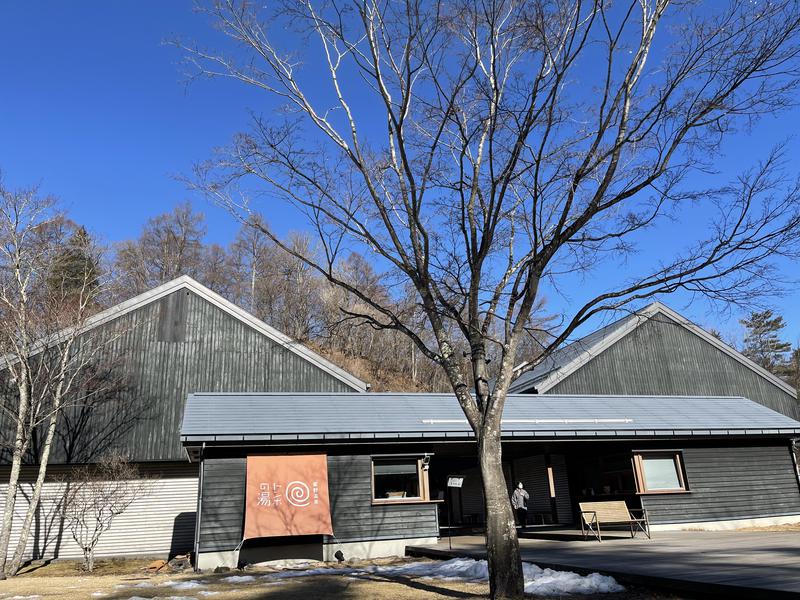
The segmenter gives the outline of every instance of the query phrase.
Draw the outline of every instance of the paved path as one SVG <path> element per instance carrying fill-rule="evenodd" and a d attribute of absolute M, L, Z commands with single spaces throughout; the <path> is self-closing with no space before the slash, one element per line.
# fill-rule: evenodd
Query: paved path
<path fill-rule="evenodd" d="M 545 567 L 574 570 L 583 573 L 597 571 L 613 575 L 623 582 L 648 586 L 665 587 L 677 592 L 718 595 L 725 597 L 777 599 L 786 598 L 800 598 L 800 532 L 654 532 L 652 540 L 620 537 L 606 539 L 601 543 L 591 541 L 520 539 L 523 560 Z M 483 536 L 453 537 L 453 550 L 449 552 L 446 538 L 435 546 L 406 548 L 409 555 L 438 557 L 449 556 L 484 557 Z"/>

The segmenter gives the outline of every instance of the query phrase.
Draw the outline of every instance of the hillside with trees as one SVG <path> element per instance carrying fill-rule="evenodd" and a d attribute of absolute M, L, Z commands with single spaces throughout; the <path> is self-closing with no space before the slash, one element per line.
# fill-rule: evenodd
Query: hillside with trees
<path fill-rule="evenodd" d="M 227 246 L 206 242 L 206 218 L 188 203 L 178 203 L 168 212 L 154 216 L 144 223 L 138 237 L 109 245 L 105 253 L 103 306 L 113 305 L 182 275 L 188 275 L 287 335 L 307 345 L 370 384 L 377 391 L 442 391 L 448 384 L 443 373 L 404 336 L 392 331 L 361 326 L 350 316 L 366 309 L 355 297 L 332 285 L 300 260 L 283 251 L 258 229 L 245 224 Z M 390 293 L 379 280 L 369 262 L 359 254 L 353 253 L 339 265 L 339 275 L 353 285 L 389 299 Z M 424 335 L 422 319 L 410 293 L 393 301 L 401 311 L 419 324 L 419 334 Z M 291 235 L 292 248 L 297 252 L 309 256 L 317 252 L 308 236 L 297 233 Z M 70 276 L 71 250 L 59 264 L 67 281 Z M 89 235 L 81 228 L 76 226 L 76 235 Z"/>

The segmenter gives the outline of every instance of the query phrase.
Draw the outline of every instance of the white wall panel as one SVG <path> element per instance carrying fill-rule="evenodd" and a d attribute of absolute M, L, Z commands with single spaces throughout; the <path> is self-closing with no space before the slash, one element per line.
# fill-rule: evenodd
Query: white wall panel
<path fill-rule="evenodd" d="M 160 469 L 150 468 L 156 476 L 150 484 L 150 492 L 133 503 L 126 512 L 116 517 L 110 529 L 103 534 L 96 550 L 96 556 L 139 555 L 167 556 L 170 552 L 187 552 L 192 549 L 198 488 L 197 466 L 188 464 Z M 27 545 L 26 558 L 80 558 L 82 553 L 68 529 L 63 526 L 57 508 L 61 498 L 60 487 L 56 481 L 50 481 L 45 484 L 39 509 Z M 19 533 L 32 490 L 29 474 L 20 485 L 15 506 L 14 524 L 9 554 L 13 553 L 19 538 Z M 0 486 L 0 511 L 4 510 L 7 482 Z"/>

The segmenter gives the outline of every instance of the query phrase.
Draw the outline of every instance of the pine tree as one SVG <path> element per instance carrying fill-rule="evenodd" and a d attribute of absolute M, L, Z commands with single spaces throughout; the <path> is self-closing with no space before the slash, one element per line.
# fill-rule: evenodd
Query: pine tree
<path fill-rule="evenodd" d="M 780 339 L 779 335 L 786 325 L 782 316 L 774 314 L 772 310 L 766 310 L 752 312 L 749 317 L 740 321 L 745 328 L 744 346 L 743 353 L 752 360 L 773 373 L 779 374 L 786 370 L 786 353 L 791 352 L 791 344 Z"/>
<path fill-rule="evenodd" d="M 792 349 L 790 357 L 786 364 L 785 374 L 785 378 L 788 383 L 794 387 L 797 393 L 797 399 L 800 403 L 800 343 Z"/>
<path fill-rule="evenodd" d="M 78 226 L 52 261 L 47 279 L 47 286 L 51 292 L 62 298 L 69 298 L 81 294 L 85 295 L 96 290 L 99 285 L 100 269 L 91 236 L 83 226 Z"/>

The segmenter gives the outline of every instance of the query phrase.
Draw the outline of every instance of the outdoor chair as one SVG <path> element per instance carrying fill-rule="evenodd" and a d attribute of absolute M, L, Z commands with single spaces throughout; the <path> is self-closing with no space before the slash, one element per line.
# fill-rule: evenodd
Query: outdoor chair
<path fill-rule="evenodd" d="M 651 539 L 648 516 L 645 509 L 629 509 L 624 501 L 605 501 L 603 502 L 587 502 L 579 503 L 580 512 L 581 530 L 585 541 L 591 533 L 599 542 L 602 542 L 601 526 L 626 526 L 630 528 L 631 538 L 635 538 L 636 534 L 640 531 L 646 535 L 648 539 Z M 634 516 L 634 512 L 642 515 L 640 517 Z"/>

